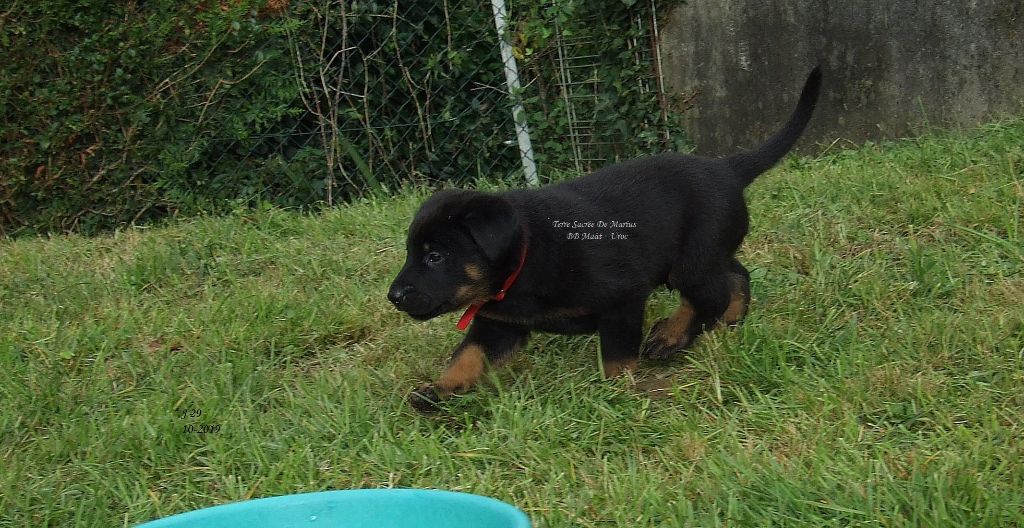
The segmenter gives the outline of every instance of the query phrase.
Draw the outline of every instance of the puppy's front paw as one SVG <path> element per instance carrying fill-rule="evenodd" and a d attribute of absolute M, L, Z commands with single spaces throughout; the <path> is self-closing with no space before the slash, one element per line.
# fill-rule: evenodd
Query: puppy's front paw
<path fill-rule="evenodd" d="M 439 405 L 441 398 L 436 388 L 431 384 L 425 384 L 412 391 L 409 397 L 409 403 L 413 408 L 422 413 L 434 413 L 440 410 Z"/>

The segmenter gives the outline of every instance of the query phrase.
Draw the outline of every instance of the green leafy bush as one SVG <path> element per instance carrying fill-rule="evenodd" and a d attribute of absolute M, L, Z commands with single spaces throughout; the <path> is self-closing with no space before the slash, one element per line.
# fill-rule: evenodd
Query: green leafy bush
<path fill-rule="evenodd" d="M 223 198 L 237 196 L 240 181 L 227 181 L 214 172 L 196 174 L 193 170 L 199 160 L 213 159 L 224 137 L 240 139 L 260 133 L 292 111 L 297 90 L 290 73 L 290 59 L 284 47 L 257 49 L 256 44 L 282 31 L 283 20 L 258 18 L 258 5 L 247 1 L 214 3 L 169 1 L 121 2 L 50 0 L 16 3 L 0 22 L 0 42 L 5 60 L 0 69 L 0 138 L 0 222 L 9 228 L 28 225 L 40 230 L 65 229 L 93 230 L 123 222 L 144 220 L 184 211 L 197 211 Z"/>
<path fill-rule="evenodd" d="M 504 177 L 518 170 L 518 157 L 490 6 L 464 2 L 423 2 L 231 0 L 100 2 L 93 0 L 44 0 L 13 3 L 0 17 L 0 189 L 0 234 L 75 230 L 87 233 L 120 225 L 264 202 L 292 208 L 331 204 L 374 189 L 393 188 L 407 181 L 435 182 Z M 542 171 L 573 168 L 573 152 L 565 147 L 569 126 L 564 98 L 557 89 L 556 34 L 589 34 L 593 54 L 599 57 L 595 89 L 596 139 L 606 160 L 666 148 L 664 105 L 650 88 L 636 82 L 649 66 L 635 60 L 637 32 L 631 24 L 637 8 L 619 0 L 590 4 L 573 0 L 530 1 L 515 4 L 511 35 L 523 71 L 526 104 Z"/>

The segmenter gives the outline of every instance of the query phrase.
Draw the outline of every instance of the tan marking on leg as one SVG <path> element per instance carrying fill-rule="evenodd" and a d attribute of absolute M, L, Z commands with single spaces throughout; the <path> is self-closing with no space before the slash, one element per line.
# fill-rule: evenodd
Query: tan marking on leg
<path fill-rule="evenodd" d="M 467 264 L 464 268 L 467 277 L 472 281 L 477 281 L 483 277 L 483 272 L 479 266 L 475 264 Z"/>
<path fill-rule="evenodd" d="M 668 318 L 665 320 L 665 324 L 658 329 L 657 336 L 673 344 L 683 341 L 687 336 L 688 331 L 696 314 L 694 308 L 686 298 L 682 298 L 680 307 Z"/>
<path fill-rule="evenodd" d="M 474 385 L 483 374 L 486 367 L 486 357 L 483 348 L 476 344 L 468 344 L 458 351 L 434 385 L 439 393 L 449 394 L 467 389 Z"/>
<path fill-rule="evenodd" d="M 747 307 L 746 299 L 742 292 L 732 291 L 731 296 L 730 303 L 723 315 L 723 318 L 726 324 L 733 324 L 741 320 L 745 314 Z"/>
<path fill-rule="evenodd" d="M 603 360 L 602 364 L 605 377 L 610 378 L 618 376 L 624 372 L 634 370 L 638 362 L 637 358 L 627 358 L 623 359 Z"/>
<path fill-rule="evenodd" d="M 748 300 L 744 292 L 744 278 L 738 275 L 731 275 L 730 280 L 730 303 L 723 314 L 722 318 L 725 323 L 730 325 L 739 322 L 744 316 L 746 312 L 748 304 Z"/>
<path fill-rule="evenodd" d="M 686 298 L 682 296 L 680 307 L 669 317 L 656 322 L 641 349 L 641 354 L 656 359 L 664 359 L 685 348 L 690 344 L 690 330 L 696 315 L 694 308 Z"/>

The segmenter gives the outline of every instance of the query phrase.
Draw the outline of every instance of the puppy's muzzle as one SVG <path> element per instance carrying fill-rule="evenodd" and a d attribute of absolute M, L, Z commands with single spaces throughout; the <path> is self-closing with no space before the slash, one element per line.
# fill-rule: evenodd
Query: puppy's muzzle
<path fill-rule="evenodd" d="M 397 307 L 400 307 L 409 295 L 415 291 L 415 288 L 409 284 L 402 285 L 396 284 L 389 289 L 388 296 L 390 302 Z"/>

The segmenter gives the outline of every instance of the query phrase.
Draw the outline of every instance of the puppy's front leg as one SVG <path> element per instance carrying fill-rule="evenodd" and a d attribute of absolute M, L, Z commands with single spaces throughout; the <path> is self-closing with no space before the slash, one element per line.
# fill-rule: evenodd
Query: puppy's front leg
<path fill-rule="evenodd" d="M 639 348 L 641 343 L 644 312 L 644 301 L 630 303 L 624 303 L 617 313 L 603 316 L 599 324 L 599 330 L 603 372 L 606 377 L 614 377 L 627 370 L 631 370 L 636 366 L 639 355 Z"/>
<path fill-rule="evenodd" d="M 468 390 L 478 382 L 489 366 L 494 368 L 524 346 L 529 336 L 529 331 L 525 328 L 496 321 L 477 316 L 464 339 L 456 349 L 450 359 L 447 366 L 435 383 L 423 385 L 413 391 L 410 397 L 410 402 L 413 407 L 422 412 L 433 412 L 438 410 L 437 403 L 453 394 Z"/>

